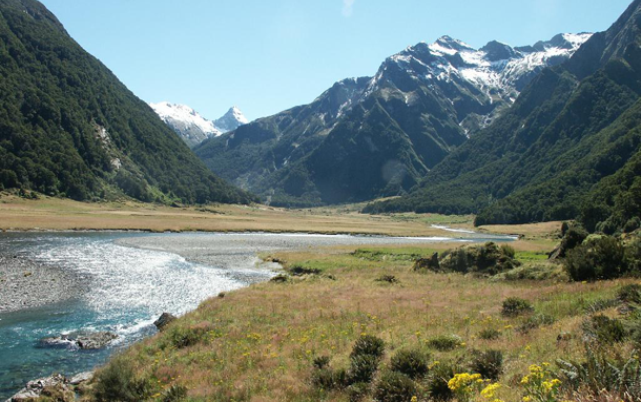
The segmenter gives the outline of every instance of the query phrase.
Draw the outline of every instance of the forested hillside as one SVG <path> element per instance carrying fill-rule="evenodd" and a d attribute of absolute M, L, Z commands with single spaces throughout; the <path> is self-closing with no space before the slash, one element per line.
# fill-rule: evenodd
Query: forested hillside
<path fill-rule="evenodd" d="M 1 0 L 0 5 L 0 187 L 30 189 L 47 194 L 73 198 L 79 200 L 96 199 L 124 194 L 143 201 L 202 203 L 211 201 L 247 203 L 253 198 L 213 175 L 190 151 L 172 130 L 168 128 L 148 106 L 133 94 L 101 63 L 82 49 L 67 33 L 55 16 L 36 0 Z"/>
<path fill-rule="evenodd" d="M 422 183 L 409 196 L 385 203 L 371 205 L 366 210 L 370 212 L 405 211 L 457 213 L 478 213 L 477 224 L 500 223 L 515 223 L 578 218 L 593 231 L 597 228 L 615 231 L 639 214 L 639 185 L 638 180 L 641 137 L 641 51 L 638 46 L 641 41 L 641 1 L 637 0 L 608 31 L 594 35 L 567 63 L 544 71 L 524 90 L 511 110 L 459 148 L 428 174 Z"/>

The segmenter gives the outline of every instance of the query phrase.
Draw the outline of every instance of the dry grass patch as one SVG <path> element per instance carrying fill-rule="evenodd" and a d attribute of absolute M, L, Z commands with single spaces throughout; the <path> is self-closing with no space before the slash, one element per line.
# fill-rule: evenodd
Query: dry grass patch
<path fill-rule="evenodd" d="M 363 334 L 375 335 L 385 341 L 386 351 L 382 364 L 382 370 L 390 366 L 390 357 L 398 350 L 411 349 L 430 353 L 437 362 L 467 358 L 471 350 L 499 349 L 504 354 L 504 374 L 500 380 L 506 384 L 516 384 L 530 364 L 551 361 L 560 356 L 579 357 L 582 347 L 579 339 L 571 338 L 556 341 L 561 333 L 577 331 L 590 304 L 601 298 L 612 298 L 621 282 L 602 282 L 593 284 L 540 282 L 513 282 L 493 281 L 455 274 L 418 274 L 411 271 L 412 261 L 403 257 L 409 254 L 431 252 L 443 245 L 430 245 L 425 247 L 367 248 L 365 254 L 381 251 L 376 258 L 366 258 L 351 248 L 341 248 L 330 253 L 315 251 L 275 254 L 279 259 L 308 268 L 317 268 L 336 277 L 334 281 L 317 274 L 287 283 L 263 283 L 204 302 L 198 309 L 173 323 L 162 333 L 131 348 L 126 354 L 140 376 L 146 379 L 160 392 L 175 384 L 184 385 L 193 401 L 347 401 L 347 393 L 320 389 L 312 384 L 313 360 L 319 356 L 330 356 L 332 368 L 348 367 L 350 353 L 355 340 Z M 536 313 L 554 317 L 553 323 L 535 326 L 523 332 L 518 329 L 529 317 L 506 318 L 500 315 L 501 302 L 509 297 L 520 297 L 532 302 Z M 178 348 L 165 341 L 175 328 L 206 328 L 203 338 L 197 343 Z M 446 335 L 458 335 L 463 343 L 452 351 L 432 350 L 429 345 L 432 338 Z M 500 331 L 500 337 L 493 339 L 479 339 L 478 334 L 489 327 Z M 520 388 L 512 387 L 503 391 L 505 400 L 520 400 Z M 399 280 L 396 284 L 375 281 L 383 275 L 393 275 Z"/>

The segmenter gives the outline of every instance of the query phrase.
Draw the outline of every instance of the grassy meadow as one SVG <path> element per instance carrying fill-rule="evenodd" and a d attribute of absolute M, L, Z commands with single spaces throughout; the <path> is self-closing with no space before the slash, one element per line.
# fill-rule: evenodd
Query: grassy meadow
<path fill-rule="evenodd" d="M 602 281 L 591 283 L 569 282 L 559 266 L 545 260 L 554 243 L 555 234 L 541 232 L 539 225 L 517 229 L 534 239 L 514 242 L 515 258 L 522 262 L 520 278 L 501 277 L 483 278 L 471 275 L 414 272 L 412 267 L 416 258 L 457 246 L 452 244 L 428 244 L 422 247 L 408 246 L 354 248 L 346 247 L 271 254 L 261 256 L 282 261 L 285 266 L 314 274 L 259 284 L 204 301 L 197 310 L 180 318 L 159 334 L 136 345 L 115 359 L 98 377 L 103 379 L 93 386 L 103 390 L 105 381 L 123 370 L 146 385 L 150 400 L 297 402 L 372 400 L 373 387 L 361 394 L 351 389 L 321 385 L 318 373 L 348 369 L 353 344 L 364 335 L 372 335 L 384 340 L 385 349 L 373 383 L 380 382 L 391 365 L 391 357 L 401 350 L 415 350 L 428 357 L 430 372 L 446 365 L 460 372 L 468 371 L 467 361 L 478 351 L 497 350 L 503 354 L 502 372 L 498 378 L 501 387 L 488 398 L 475 391 L 467 395 L 456 395 L 459 401 L 519 401 L 527 394 L 521 380 L 533 368 L 561 357 L 579 359 L 584 351 L 580 327 L 587 316 L 598 309 L 610 317 L 618 314 L 608 301 L 614 299 L 618 289 L 631 280 Z M 510 297 L 523 298 L 531 303 L 534 310 L 522 316 L 504 316 L 501 302 Z M 433 400 L 428 387 L 418 383 L 414 401 Z M 328 369 L 318 370 L 320 356 L 329 358 Z M 542 281 L 538 271 L 547 273 Z"/>

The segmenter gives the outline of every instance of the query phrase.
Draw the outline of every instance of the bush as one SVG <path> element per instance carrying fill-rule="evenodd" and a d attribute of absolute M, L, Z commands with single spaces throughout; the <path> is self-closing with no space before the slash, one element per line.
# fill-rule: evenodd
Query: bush
<path fill-rule="evenodd" d="M 316 357 L 313 361 L 314 368 L 321 369 L 325 368 L 329 365 L 330 361 L 330 357 L 326 356 L 318 356 L 320 357 Z"/>
<path fill-rule="evenodd" d="M 129 362 L 121 358 L 117 358 L 98 373 L 96 383 L 94 387 L 94 396 L 97 402 L 111 402 L 115 401 L 124 402 L 137 402 L 147 399 L 150 393 L 150 388 L 149 383 L 145 380 L 136 378 L 134 371 Z"/>
<path fill-rule="evenodd" d="M 384 374 L 377 384 L 375 392 L 375 399 L 379 402 L 411 402 L 412 398 L 417 395 L 416 387 L 413 381 L 405 375 L 397 372 L 392 371 Z"/>
<path fill-rule="evenodd" d="M 370 391 L 370 385 L 366 383 L 356 383 L 351 385 L 347 389 L 348 396 L 350 402 L 357 402 L 362 401 L 364 397 L 368 395 Z"/>
<path fill-rule="evenodd" d="M 587 344 L 585 351 L 585 356 L 583 362 L 560 360 L 556 361 L 560 368 L 560 377 L 563 383 L 575 390 L 580 390 L 582 394 L 588 396 L 581 400 L 590 401 L 624 401 L 629 402 L 641 400 L 641 363 L 635 351 L 631 352 L 629 358 L 618 354 L 611 355 L 602 348 L 594 348 Z M 607 394 L 613 394 L 613 398 L 607 398 Z"/>
<path fill-rule="evenodd" d="M 344 369 L 334 370 L 328 368 L 324 368 L 313 371 L 315 372 L 312 375 L 312 382 L 315 386 L 325 390 L 338 389 L 343 388 L 347 383 L 347 373 Z"/>
<path fill-rule="evenodd" d="M 586 336 L 595 340 L 605 345 L 622 342 L 626 336 L 626 332 L 622 322 L 616 319 L 610 319 L 609 317 L 602 315 L 596 315 L 583 323 L 583 329 Z"/>
<path fill-rule="evenodd" d="M 641 304 L 641 285 L 637 284 L 631 284 L 621 287 L 617 292 L 617 299 L 624 303 L 628 303 Z"/>
<path fill-rule="evenodd" d="M 205 330 L 201 328 L 194 328 L 184 327 L 173 325 L 167 332 L 167 338 L 170 344 L 178 349 L 187 347 L 192 346 L 202 341 L 205 334 Z M 163 345 L 166 347 L 166 344 Z"/>
<path fill-rule="evenodd" d="M 471 372 L 480 374 L 483 378 L 487 379 L 498 380 L 503 370 L 503 353 L 498 350 L 489 350 L 485 351 L 473 351 L 471 365 L 470 363 Z"/>
<path fill-rule="evenodd" d="M 180 402 L 186 399 L 187 395 L 187 388 L 183 386 L 177 385 L 172 385 L 164 394 L 161 399 L 162 402 Z"/>
<path fill-rule="evenodd" d="M 356 341 L 353 347 L 350 357 L 353 358 L 359 356 L 367 355 L 376 357 L 378 359 L 382 358 L 384 351 L 384 344 L 383 340 L 377 337 L 369 335 L 363 335 Z"/>
<path fill-rule="evenodd" d="M 572 227 L 566 230 L 560 245 L 559 257 L 564 258 L 569 251 L 581 245 L 588 235 L 588 232 L 583 229 L 579 227 Z"/>
<path fill-rule="evenodd" d="M 428 342 L 428 346 L 435 349 L 439 351 L 449 351 L 454 349 L 462 345 L 463 341 L 459 336 L 455 335 L 443 335 L 431 338 Z"/>
<path fill-rule="evenodd" d="M 493 279 L 500 280 L 516 281 L 519 280 L 531 280 L 535 281 L 552 280 L 560 282 L 565 282 L 569 281 L 569 277 L 562 266 L 553 263 L 540 261 L 542 262 L 528 262 L 512 270 L 504 272 L 494 277 Z"/>
<path fill-rule="evenodd" d="M 364 354 L 362 355 L 356 355 L 351 357 L 350 362 L 350 368 L 347 375 L 348 384 L 363 383 L 371 383 L 377 370 L 380 359 L 379 357 L 372 355 Z"/>
<path fill-rule="evenodd" d="M 564 266 L 569 276 L 576 281 L 589 281 L 619 278 L 627 272 L 627 267 L 624 249 L 620 241 L 612 237 L 605 236 L 600 238 L 596 238 L 570 251 L 565 259 Z"/>
<path fill-rule="evenodd" d="M 518 331 L 525 333 L 531 330 L 536 329 L 543 325 L 552 325 L 557 320 L 553 316 L 542 314 L 537 314 L 530 317 L 524 322 L 519 326 Z"/>
<path fill-rule="evenodd" d="M 494 340 L 498 339 L 501 335 L 501 333 L 499 330 L 491 328 L 487 328 L 482 330 L 477 335 L 479 339 L 488 340 Z"/>
<path fill-rule="evenodd" d="M 318 275 L 322 273 L 322 270 L 313 268 L 308 268 L 301 266 L 295 265 L 295 266 L 288 268 L 287 271 L 293 276 L 315 275 Z"/>
<path fill-rule="evenodd" d="M 386 282 L 392 284 L 396 284 L 400 281 L 393 275 L 383 275 L 375 280 L 378 282 Z"/>
<path fill-rule="evenodd" d="M 510 297 L 503 302 L 501 312 L 503 316 L 510 317 L 516 317 L 526 313 L 532 312 L 534 310 L 530 302 L 526 300 L 516 297 Z"/>
<path fill-rule="evenodd" d="M 633 232 L 641 227 L 641 219 L 638 217 L 634 217 L 630 219 L 629 219 L 624 226 L 623 231 L 625 233 L 629 233 Z"/>
<path fill-rule="evenodd" d="M 448 363 L 436 364 L 433 368 L 427 384 L 427 391 L 430 398 L 436 401 L 445 401 L 453 399 L 454 394 L 448 385 L 449 380 L 459 371 L 456 367 Z"/>
<path fill-rule="evenodd" d="M 512 247 L 505 245 L 500 247 L 491 241 L 481 246 L 475 246 L 464 248 L 460 248 L 453 251 L 449 250 L 444 253 L 439 263 L 441 270 L 445 271 L 463 273 L 473 272 L 482 274 L 495 275 L 504 271 L 510 270 L 521 264 L 514 259 L 515 252 Z"/>
<path fill-rule="evenodd" d="M 413 379 L 423 378 L 428 372 L 428 363 L 427 365 L 428 356 L 419 350 L 401 350 L 391 357 L 391 370 L 404 374 Z"/>

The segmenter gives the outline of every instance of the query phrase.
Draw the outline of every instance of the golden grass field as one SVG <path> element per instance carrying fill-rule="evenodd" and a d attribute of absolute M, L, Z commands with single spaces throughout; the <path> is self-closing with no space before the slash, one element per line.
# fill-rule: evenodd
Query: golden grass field
<path fill-rule="evenodd" d="M 289 283 L 263 283 L 203 302 L 197 310 L 181 318 L 165 331 L 134 346 L 118 359 L 134 366 L 136 375 L 153 383 L 156 398 L 162 398 L 171 386 L 180 385 L 187 388 L 190 401 L 314 402 L 321 401 L 349 401 L 346 391 L 324 391 L 312 384 L 312 360 L 318 356 L 330 356 L 332 368 L 347 367 L 350 351 L 355 340 L 364 333 L 379 336 L 387 344 L 381 370 L 385 370 L 393 353 L 405 348 L 418 348 L 431 354 L 431 363 L 462 359 L 473 350 L 500 349 L 504 354 L 504 372 L 498 397 L 504 401 L 520 401 L 524 391 L 518 384 L 531 364 L 551 362 L 560 357 L 578 357 L 583 348 L 578 329 L 592 303 L 597 300 L 613 298 L 617 289 L 627 281 L 612 281 L 593 283 L 569 283 L 565 280 L 517 281 L 492 280 L 454 274 L 416 273 L 410 268 L 417 255 L 426 256 L 451 246 L 447 244 L 423 246 L 341 248 L 281 253 L 262 257 L 275 257 L 290 265 L 321 269 L 324 275 L 295 280 Z M 500 313 L 502 300 L 513 295 L 532 301 L 537 313 L 552 317 L 556 322 L 525 332 L 517 330 L 527 318 L 504 318 Z M 521 240 L 514 243 L 518 258 L 528 263 L 544 263 L 546 247 Z M 434 335 L 459 335 L 464 343 L 452 352 L 432 351 L 427 343 Z M 205 334 L 187 347 L 176 347 L 175 342 L 187 333 Z M 501 332 L 497 340 L 478 339 L 479 332 L 489 327 Z M 393 275 L 400 281 L 396 284 L 375 281 L 383 275 Z M 558 342 L 558 335 L 567 333 L 574 335 Z M 617 314 L 612 308 L 605 314 Z M 335 280 L 322 276 L 332 274 Z M 474 400 L 486 400 L 478 395 Z"/>

